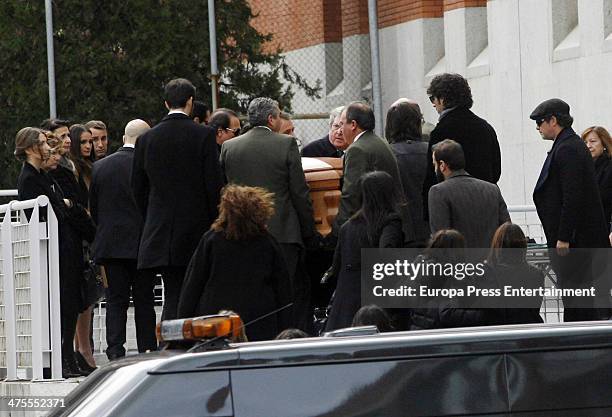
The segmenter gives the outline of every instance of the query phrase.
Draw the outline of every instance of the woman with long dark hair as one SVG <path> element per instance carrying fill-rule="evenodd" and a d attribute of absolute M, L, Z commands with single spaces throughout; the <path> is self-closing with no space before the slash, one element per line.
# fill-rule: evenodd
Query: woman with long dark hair
<path fill-rule="evenodd" d="M 422 141 L 422 128 L 423 116 L 418 104 L 407 99 L 400 99 L 393 103 L 387 112 L 386 121 L 385 135 L 397 160 L 402 182 L 404 194 L 411 215 L 415 237 L 415 246 L 424 247 L 429 236 L 429 227 L 424 218 L 423 198 L 422 190 L 426 175 L 427 165 L 427 155 L 428 143 Z"/>
<path fill-rule="evenodd" d="M 455 299 L 435 295 L 421 298 L 419 302 L 422 307 L 412 308 L 410 330 L 480 326 L 495 324 L 491 309 L 479 308 L 467 308 L 463 305 L 459 306 Z M 459 231 L 452 229 L 445 229 L 437 232 L 432 238 L 423 256 L 425 263 L 432 263 L 442 265 L 450 265 L 466 264 L 466 242 L 464 237 Z M 465 289 L 467 280 L 464 276 L 444 274 L 440 275 L 429 275 L 416 277 L 430 289 Z"/>
<path fill-rule="evenodd" d="M 271 340 L 281 331 L 291 326 L 291 293 L 289 273 L 279 244 L 268 231 L 266 225 L 274 211 L 272 194 L 261 188 L 241 186 L 230 184 L 223 189 L 219 209 L 219 216 L 208 231 L 203 236 L 188 265 L 178 304 L 178 318 L 215 314 L 221 310 L 231 310 L 239 314 L 245 324 L 256 319 L 262 319 L 246 327 L 248 341 Z"/>
<path fill-rule="evenodd" d="M 88 202 L 88 193 L 92 172 L 94 159 L 93 146 L 93 141 L 91 131 L 81 124 L 75 124 L 70 127 L 71 146 L 70 149 L 70 158 L 73 162 L 75 166 L 75 173 L 80 187 L 79 192 L 80 203 L 86 206 Z"/>
<path fill-rule="evenodd" d="M 544 287 L 544 275 L 542 271 L 528 264 L 526 260 L 527 248 L 527 240 L 520 226 L 507 222 L 497 229 L 492 240 L 491 249 L 487 261 L 489 279 L 493 279 L 497 282 L 497 286 L 502 289 L 507 285 L 517 288 L 523 287 L 528 288 Z M 543 297 L 536 297 L 517 299 L 517 305 L 507 305 L 502 308 L 495 309 L 498 324 L 541 323 L 540 309 Z"/>
<path fill-rule="evenodd" d="M 82 249 L 79 234 L 75 228 L 72 219 L 79 207 L 72 200 L 65 198 L 59 186 L 44 172 L 44 168 L 51 168 L 48 162 L 50 151 L 46 136 L 42 130 L 31 127 L 22 128 L 17 134 L 15 141 L 15 156 L 23 165 L 18 181 L 18 194 L 20 200 L 34 199 L 40 195 L 44 195 L 48 197 L 58 221 L 58 227 L 60 282 L 60 299 L 62 338 L 62 373 L 65 378 L 75 377 L 88 374 L 81 372 L 77 364 L 74 355 L 73 344 L 77 317 L 80 304 L 80 289 L 79 284 L 83 268 L 82 261 Z M 42 220 L 46 220 L 46 212 L 44 209 L 41 213 Z"/>
<path fill-rule="evenodd" d="M 394 190 L 392 176 L 379 170 L 365 174 L 361 177 L 362 207 L 340 228 L 338 244 L 335 251 L 333 264 L 331 270 L 331 276 L 337 276 L 337 285 L 325 330 L 329 331 L 345 327 L 350 327 L 354 316 L 361 306 L 361 248 L 388 248 L 401 247 L 404 240 L 400 217 L 397 213 L 399 199 Z"/>
<path fill-rule="evenodd" d="M 77 179 L 76 197 L 79 204 L 88 209 L 89 191 L 93 167 L 94 155 L 92 133 L 87 127 L 81 124 L 74 124 L 69 129 L 71 141 L 70 157 L 75 167 L 74 173 Z M 82 284 L 82 296 L 83 304 L 78 318 L 75 341 L 76 357 L 81 368 L 93 371 L 96 367 L 91 341 L 93 307 L 96 300 L 95 291 L 90 282 L 83 279 Z M 92 240 L 84 239 L 84 258 L 89 261 L 89 246 Z"/>

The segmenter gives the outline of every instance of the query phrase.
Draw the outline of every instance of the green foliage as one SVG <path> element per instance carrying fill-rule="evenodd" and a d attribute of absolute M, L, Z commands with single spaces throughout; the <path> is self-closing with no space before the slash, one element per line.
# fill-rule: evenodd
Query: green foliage
<path fill-rule="evenodd" d="M 77 122 L 99 119 L 107 123 L 114 147 L 118 146 L 124 125 L 133 118 L 142 118 L 155 124 L 166 113 L 162 99 L 162 88 L 167 81 L 178 76 L 190 79 L 198 89 L 197 98 L 210 103 L 208 13 L 205 0 L 54 0 L 53 5 L 55 61 L 58 117 Z M 14 135 L 23 126 L 38 126 L 48 115 L 48 91 L 44 0 L 1 0 L 0 5 L 0 73 L 2 80 L 0 96 L 0 188 L 15 188 L 19 165 L 12 156 Z M 318 97 L 320 83 L 311 86 L 287 66 L 279 52 L 265 54 L 261 47 L 271 36 L 258 33 L 250 24 L 253 14 L 246 0 L 216 0 L 216 16 L 219 66 L 221 73 L 221 105 L 243 111 L 253 97 L 264 95 L 276 98 L 285 110 L 290 111 L 294 92 L 291 85 L 304 89 L 310 97 Z"/>

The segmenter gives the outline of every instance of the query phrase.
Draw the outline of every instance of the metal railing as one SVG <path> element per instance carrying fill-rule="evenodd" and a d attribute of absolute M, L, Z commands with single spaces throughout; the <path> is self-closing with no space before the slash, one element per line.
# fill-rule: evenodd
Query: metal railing
<path fill-rule="evenodd" d="M 44 379 L 44 368 L 50 368 L 50 378 L 61 379 L 61 342 L 58 222 L 46 196 L 40 196 L 35 199 L 24 201 L 14 201 L 0 206 L 0 293 L 0 371 L 8 380 L 25 379 Z M 46 221 L 40 221 L 40 214 L 42 209 L 46 210 Z M 26 211 L 31 211 L 28 219 Z"/>

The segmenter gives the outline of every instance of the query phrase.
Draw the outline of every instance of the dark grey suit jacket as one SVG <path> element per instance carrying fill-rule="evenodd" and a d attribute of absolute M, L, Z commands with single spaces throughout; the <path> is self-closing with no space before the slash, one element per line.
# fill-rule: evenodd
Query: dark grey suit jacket
<path fill-rule="evenodd" d="M 313 209 L 296 140 L 290 136 L 275 133 L 264 127 L 255 127 L 245 134 L 224 142 L 221 151 L 221 165 L 228 182 L 265 188 L 274 194 L 275 212 L 268 224 L 269 232 L 281 243 L 292 243 L 303 244 L 303 240 L 311 238 L 315 233 Z"/>
<path fill-rule="evenodd" d="M 467 248 L 489 248 L 496 229 L 502 224 L 510 219 L 506 204 L 497 185 L 475 178 L 462 169 L 455 172 L 447 179 L 431 188 L 428 195 L 430 224 L 432 234 L 443 229 L 456 229 L 465 236 Z"/>

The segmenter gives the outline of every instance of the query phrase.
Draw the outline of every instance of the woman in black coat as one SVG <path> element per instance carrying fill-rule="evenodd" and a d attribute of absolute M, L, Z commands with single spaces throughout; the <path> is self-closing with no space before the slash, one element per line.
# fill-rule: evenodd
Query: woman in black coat
<path fill-rule="evenodd" d="M 397 248 L 402 246 L 403 242 L 402 224 L 399 216 L 396 212 L 398 197 L 394 194 L 393 179 L 389 174 L 379 171 L 374 171 L 361 176 L 362 205 L 360 210 L 348 221 L 341 227 L 330 275 L 337 276 L 337 285 L 325 330 L 328 331 L 351 326 L 355 314 L 361 307 L 361 248 Z"/>
<path fill-rule="evenodd" d="M 598 185 L 606 222 L 612 221 L 612 166 L 611 162 L 612 154 L 612 139 L 608 131 L 604 127 L 598 126 L 588 127 L 582 134 L 581 137 L 586 144 L 590 152 L 595 164 L 595 174 Z"/>
<path fill-rule="evenodd" d="M 414 247 L 425 247 L 429 236 L 429 226 L 423 215 L 423 196 L 422 191 L 427 171 L 427 155 L 428 143 L 422 141 L 422 125 L 423 117 L 419 105 L 406 99 L 398 99 L 389 109 L 386 116 L 385 136 L 390 145 L 397 160 L 405 197 L 411 216 L 415 238 Z"/>
<path fill-rule="evenodd" d="M 411 309 L 411 319 L 410 330 L 481 326 L 495 324 L 495 314 L 491 309 L 479 308 L 470 308 L 464 304 L 459 305 L 456 298 L 440 297 L 432 296 L 419 299 L 419 308 Z M 423 257 L 424 262 L 444 265 L 451 264 L 464 264 L 466 260 L 465 247 L 465 237 L 455 229 L 439 230 L 433 237 Z M 426 285 L 430 288 L 447 288 L 462 289 L 465 293 L 468 278 L 450 275 L 437 276 L 420 276 L 416 279 L 422 281 L 422 285 Z M 433 270 L 436 268 L 427 268 Z"/>
<path fill-rule="evenodd" d="M 267 230 L 266 223 L 274 212 L 272 195 L 261 188 L 227 185 L 222 193 L 219 216 L 209 231 L 204 234 L 188 266 L 179 300 L 178 317 L 183 318 L 215 314 L 222 310 L 230 310 L 239 314 L 245 324 L 269 314 L 266 318 L 246 327 L 247 338 L 251 341 L 274 339 L 279 332 L 291 326 L 291 293 L 289 273 L 280 246 Z"/>
<path fill-rule="evenodd" d="M 491 250 L 487 262 L 487 273 L 492 275 L 485 275 L 496 282 L 496 286 L 502 290 L 507 285 L 517 288 L 535 288 L 544 287 L 544 273 L 536 267 L 528 264 L 526 260 L 527 240 L 520 226 L 508 222 L 501 225 L 497 230 L 492 240 Z M 495 324 L 543 323 L 540 313 L 543 297 L 533 296 L 535 297 L 523 297 L 514 301 L 509 300 L 503 308 L 494 309 L 496 316 Z"/>
<path fill-rule="evenodd" d="M 73 342 L 80 303 L 80 282 L 83 270 L 82 249 L 80 237 L 71 219 L 78 215 L 79 207 L 74 201 L 64 198 L 60 187 L 44 172 L 43 168 L 49 157 L 50 149 L 47 143 L 47 137 L 40 129 L 29 127 L 19 130 L 15 140 L 15 157 L 24 163 L 18 181 L 18 195 L 20 200 L 26 200 L 33 199 L 41 195 L 47 196 L 58 221 L 59 240 L 60 298 L 62 337 L 62 362 L 63 376 L 66 378 L 79 376 L 83 374 L 76 363 L 73 348 Z M 46 211 L 42 211 L 41 220 L 46 221 Z"/>

